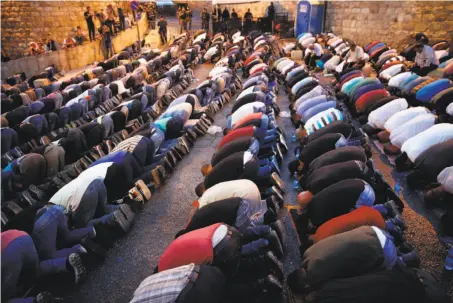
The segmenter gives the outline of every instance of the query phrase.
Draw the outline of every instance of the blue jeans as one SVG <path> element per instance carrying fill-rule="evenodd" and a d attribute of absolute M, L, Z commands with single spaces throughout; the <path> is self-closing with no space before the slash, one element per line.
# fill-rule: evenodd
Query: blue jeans
<path fill-rule="evenodd" d="M 238 209 L 236 219 L 235 226 L 240 232 L 244 234 L 248 228 L 258 226 L 264 225 L 264 215 L 267 210 L 267 205 L 261 201 L 257 202 L 253 202 L 245 199 L 243 199 Z"/>
<path fill-rule="evenodd" d="M 272 169 L 272 165 L 263 165 L 265 166 L 261 166 L 258 171 L 257 176 L 263 178 L 269 178 L 272 173 L 273 167 Z"/>
<path fill-rule="evenodd" d="M 384 260 L 383 264 L 384 266 L 387 270 L 391 270 L 397 262 L 397 250 L 393 242 L 393 238 L 391 235 L 384 231 L 382 231 L 386 237 L 386 240 L 383 248 Z"/>
<path fill-rule="evenodd" d="M 244 256 L 248 256 L 257 255 L 261 253 L 265 249 L 269 246 L 268 240 L 260 237 L 266 236 L 271 230 L 270 226 L 264 225 L 256 226 L 248 228 L 243 231 L 243 241 L 248 243 L 243 245 L 240 253 Z"/>
<path fill-rule="evenodd" d="M 74 228 L 81 228 L 87 226 L 91 226 L 99 222 L 104 223 L 110 223 L 113 219 L 113 212 L 119 208 L 119 205 L 109 205 L 107 202 L 107 191 L 102 179 L 95 179 L 90 184 L 84 194 L 77 209 L 73 213 L 71 217 Z"/>
<path fill-rule="evenodd" d="M 77 253 L 81 252 L 81 246 L 79 243 L 86 237 L 95 235 L 93 227 L 87 227 L 70 231 L 67 225 L 66 217 L 62 207 L 55 205 L 51 206 L 46 206 L 37 212 L 37 216 L 40 216 L 35 222 L 33 230 L 32 237 L 35 243 L 40 259 L 45 260 L 55 258 L 67 257 L 72 253 Z M 78 244 L 70 248 L 66 248 L 59 250 L 56 249 L 57 245 L 57 236 L 65 246 L 66 245 Z"/>
<path fill-rule="evenodd" d="M 24 285 L 28 286 L 39 277 L 67 271 L 66 266 L 66 258 L 58 258 L 40 262 L 34 243 L 31 237 L 27 235 L 16 238 L 10 243 L 2 253 L 1 264 L 2 270 L 1 274 L 2 296 L 2 302 L 11 302 L 18 303 L 33 302 L 33 298 L 23 298 L 12 299 L 22 290 L 17 288 L 20 281 Z"/>
<path fill-rule="evenodd" d="M 252 141 L 248 149 L 248 153 L 249 152 L 256 157 L 258 157 L 259 152 L 260 148 L 260 144 L 258 140 L 255 138 L 251 138 Z"/>
<path fill-rule="evenodd" d="M 255 128 L 254 133 L 254 137 L 255 137 L 263 144 L 272 144 L 276 143 L 277 138 L 275 133 L 275 129 L 273 130 L 264 130 L 259 128 Z"/>
<path fill-rule="evenodd" d="M 363 191 L 355 204 L 356 208 L 358 208 L 362 206 L 366 206 L 373 207 L 375 200 L 375 193 L 373 189 L 369 184 L 364 182 L 365 184 L 364 190 Z"/>
<path fill-rule="evenodd" d="M 160 121 L 160 119 L 171 118 L 177 116 L 181 117 L 185 121 L 187 121 L 188 120 L 190 115 L 185 111 L 183 110 L 171 110 L 173 111 L 166 112 L 162 114 L 159 118 Z"/>

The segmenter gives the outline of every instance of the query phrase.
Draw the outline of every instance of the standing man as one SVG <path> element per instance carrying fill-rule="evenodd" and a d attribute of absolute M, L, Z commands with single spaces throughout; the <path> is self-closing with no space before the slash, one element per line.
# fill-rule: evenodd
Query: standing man
<path fill-rule="evenodd" d="M 112 36 L 112 34 L 109 27 L 108 26 L 104 24 L 102 27 L 102 31 L 103 33 L 101 45 L 104 53 L 104 56 L 105 60 L 106 60 L 113 56 Z"/>
<path fill-rule="evenodd" d="M 187 7 L 186 14 L 186 30 L 191 30 L 192 24 L 192 16 L 193 18 L 192 12 L 190 8 L 191 7 Z"/>
<path fill-rule="evenodd" d="M 202 27 L 207 33 L 209 30 L 209 24 L 210 16 L 206 8 L 203 8 L 202 12 L 201 13 Z"/>
<path fill-rule="evenodd" d="M 106 9 L 107 17 L 106 23 L 108 27 L 109 27 L 112 34 L 117 34 L 117 31 L 115 25 L 115 19 L 116 15 L 115 10 L 114 10 L 112 5 L 110 4 L 109 4 Z"/>
<path fill-rule="evenodd" d="M 228 33 L 228 26 L 229 24 L 230 14 L 227 8 L 228 7 L 225 7 L 222 13 L 222 28 L 224 33 Z"/>
<path fill-rule="evenodd" d="M 93 16 L 94 16 L 89 5 L 86 8 L 86 12 L 84 13 L 84 17 L 87 23 L 87 27 L 88 27 L 90 41 L 93 41 L 95 38 L 95 26 L 93 20 Z"/>
<path fill-rule="evenodd" d="M 413 72 L 421 76 L 426 76 L 430 72 L 438 67 L 439 61 L 436 56 L 434 50 L 428 45 L 423 44 L 422 42 L 418 42 L 415 47 L 416 54 L 415 61 L 416 65 L 412 68 L 412 72 Z"/>
<path fill-rule="evenodd" d="M 231 16 L 233 19 L 237 19 L 238 17 L 238 15 L 235 11 L 233 7 L 232 11 Z"/>
<path fill-rule="evenodd" d="M 180 34 L 181 34 L 186 31 L 186 12 L 184 7 L 182 7 L 179 15 L 180 29 Z"/>
<path fill-rule="evenodd" d="M 275 12 L 275 8 L 273 4 L 273 2 L 271 2 L 270 5 L 267 10 L 268 15 L 268 19 L 271 27 L 271 31 L 272 33 L 274 28 Z"/>
<path fill-rule="evenodd" d="M 162 15 L 161 17 L 160 15 L 160 19 L 158 23 L 159 30 L 159 34 L 161 41 L 162 45 L 166 44 L 167 42 L 167 23 Z"/>
<path fill-rule="evenodd" d="M 245 34 L 249 34 L 248 33 L 252 27 L 252 22 L 253 16 L 249 8 L 245 14 L 244 17 L 244 30 Z"/>
<path fill-rule="evenodd" d="M 123 8 L 118 7 L 118 15 L 120 23 L 120 30 L 123 31 L 125 30 L 125 16 L 123 10 Z"/>

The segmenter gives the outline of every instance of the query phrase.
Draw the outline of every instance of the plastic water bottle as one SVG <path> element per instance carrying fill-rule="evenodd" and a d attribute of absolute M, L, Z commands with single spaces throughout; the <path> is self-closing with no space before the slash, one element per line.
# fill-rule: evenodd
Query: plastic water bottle
<path fill-rule="evenodd" d="M 300 184 L 299 184 L 297 172 L 294 173 L 293 188 L 297 191 L 299 191 L 300 187 Z"/>
<path fill-rule="evenodd" d="M 394 191 L 396 195 L 399 195 L 401 191 L 401 187 L 400 180 L 397 180 L 394 187 Z"/>
<path fill-rule="evenodd" d="M 449 250 L 445 261 L 445 265 L 444 266 L 447 271 L 453 271 L 453 245 Z"/>
<path fill-rule="evenodd" d="M 296 140 L 297 140 L 295 131 L 293 128 L 292 133 L 292 142 L 296 142 Z"/>

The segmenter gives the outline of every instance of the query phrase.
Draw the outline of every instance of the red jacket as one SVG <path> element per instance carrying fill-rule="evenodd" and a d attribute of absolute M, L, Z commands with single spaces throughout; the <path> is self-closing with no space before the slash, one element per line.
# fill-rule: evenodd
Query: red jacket
<path fill-rule="evenodd" d="M 259 112 L 257 113 L 253 113 L 246 116 L 242 118 L 237 122 L 233 128 L 233 130 L 234 130 L 250 125 L 254 125 L 258 127 L 262 124 L 260 123 L 263 113 Z M 257 125 L 253 122 L 255 121 L 259 121 L 259 124 Z"/>
<path fill-rule="evenodd" d="M 375 226 L 381 229 L 386 230 L 386 225 L 385 221 L 380 213 L 376 210 L 370 207 L 363 206 L 349 213 L 332 219 L 328 221 L 323 224 L 317 229 L 316 234 L 312 236 L 313 241 L 316 243 L 322 240 L 331 236 L 352 230 L 362 226 Z"/>
<path fill-rule="evenodd" d="M 254 127 L 252 126 L 249 126 L 237 129 L 236 129 L 232 131 L 222 138 L 222 139 L 217 147 L 217 150 L 221 148 L 226 144 L 238 138 L 246 136 L 251 137 L 255 136 L 254 135 Z"/>
<path fill-rule="evenodd" d="M 384 89 L 379 89 L 371 91 L 370 91 L 364 94 L 356 101 L 355 105 L 358 113 L 361 113 L 366 111 L 366 109 L 374 103 L 381 99 L 390 95 L 388 91 Z"/>
<path fill-rule="evenodd" d="M 192 231 L 181 236 L 174 240 L 163 254 L 159 261 L 158 266 L 159 271 L 162 271 L 193 263 L 198 265 L 203 264 L 207 265 L 212 263 L 214 256 L 214 252 L 212 244 L 212 238 L 214 233 L 221 223 L 217 223 L 210 226 Z"/>

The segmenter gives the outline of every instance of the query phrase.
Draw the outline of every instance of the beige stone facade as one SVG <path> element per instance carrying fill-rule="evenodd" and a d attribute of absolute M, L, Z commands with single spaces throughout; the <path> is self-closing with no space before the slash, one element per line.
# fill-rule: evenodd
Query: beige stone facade
<path fill-rule="evenodd" d="M 83 15 L 86 10 L 86 6 L 90 6 L 92 11 L 99 11 L 104 8 L 104 13 L 108 4 L 113 4 L 114 8 L 123 7 L 126 11 L 130 11 L 128 2 L 122 1 L 37 1 L 5 1 L 1 0 L 1 37 L 2 49 L 12 58 L 22 57 L 26 50 L 29 42 L 38 40 L 44 38 L 51 37 L 57 43 L 63 43 L 64 39 L 72 34 L 72 30 L 78 26 L 87 31 L 87 25 Z"/>
<path fill-rule="evenodd" d="M 56 65 L 58 69 L 67 71 L 84 68 L 95 61 L 102 61 L 104 59 L 99 40 L 93 42 L 83 44 L 83 45 L 67 49 L 61 49 L 41 55 L 23 57 L 1 64 L 1 74 L 2 80 L 19 72 L 25 72 L 28 77 L 38 72 L 42 72 L 47 67 L 52 64 Z M 112 39 L 114 52 L 118 52 L 137 41 L 137 28 L 134 27 L 121 32 Z M 146 17 L 139 22 L 141 34 L 145 32 L 148 25 Z"/>
<path fill-rule="evenodd" d="M 413 40 L 415 33 L 424 32 L 432 41 L 445 39 L 450 41 L 453 37 L 453 1 L 329 1 L 327 4 L 327 10 L 326 29 L 330 29 L 335 33 L 363 45 L 371 40 L 380 40 L 387 43 L 394 48 L 400 49 Z"/>

